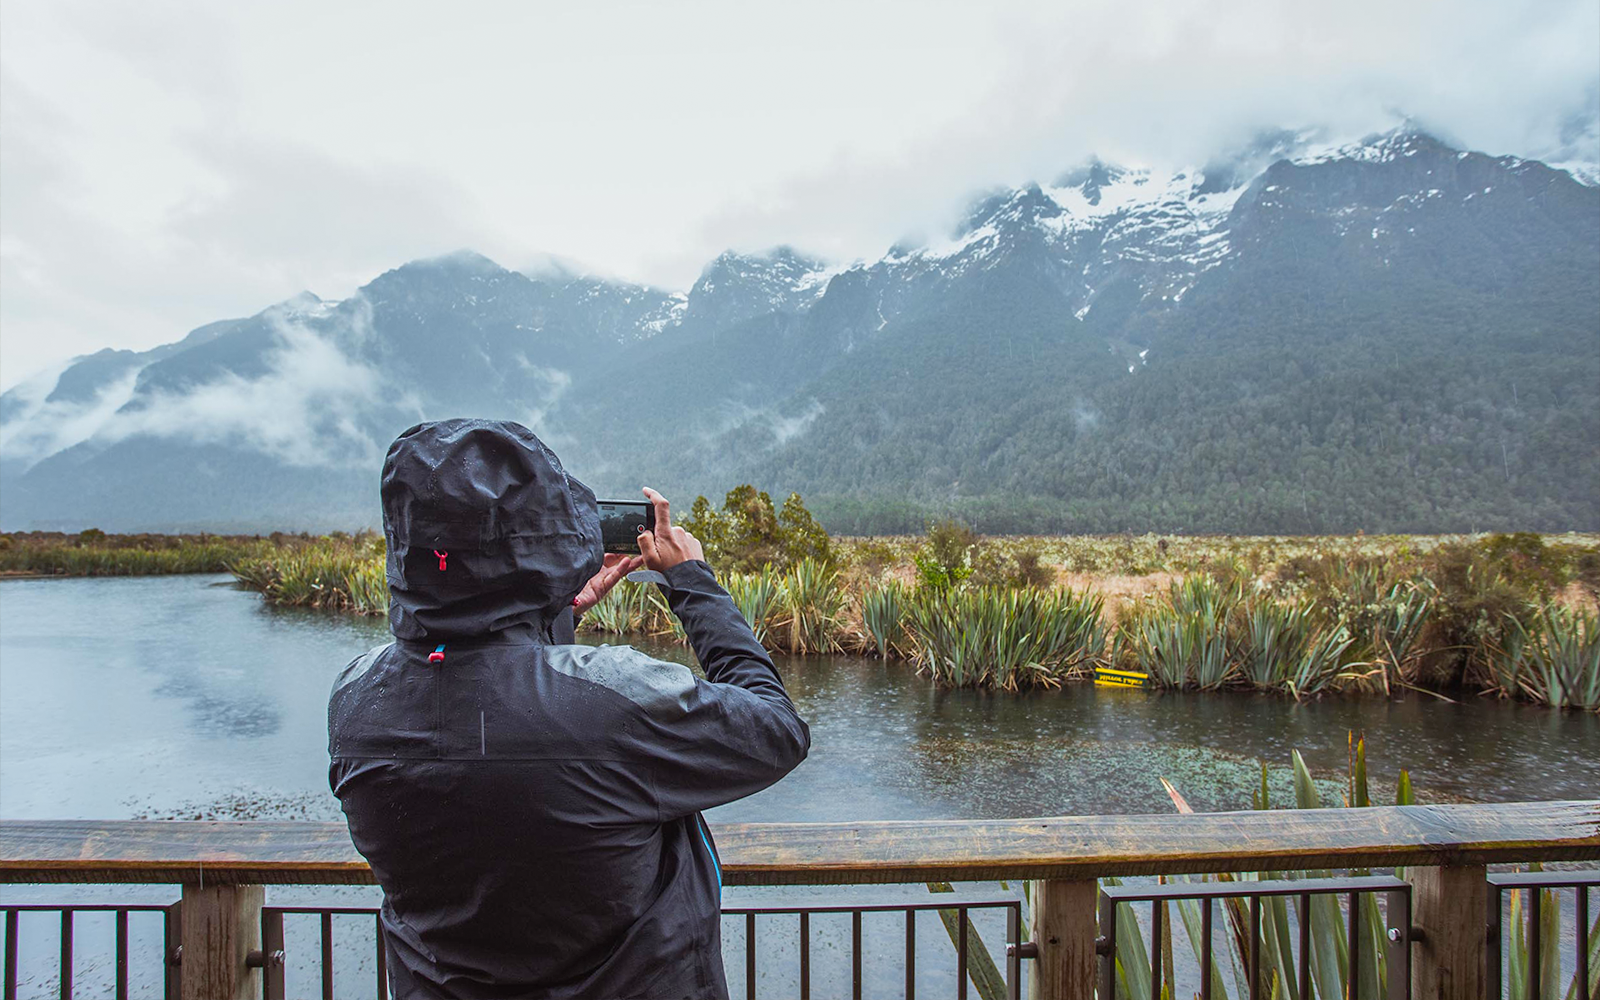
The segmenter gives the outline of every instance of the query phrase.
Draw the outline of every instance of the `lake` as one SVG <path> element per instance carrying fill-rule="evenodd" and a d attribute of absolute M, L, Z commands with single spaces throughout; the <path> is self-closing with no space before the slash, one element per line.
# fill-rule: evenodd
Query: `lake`
<path fill-rule="evenodd" d="M 809 759 L 779 785 L 709 813 L 712 822 L 954 818 L 1172 811 L 1159 779 L 1171 780 L 1198 810 L 1248 808 L 1264 760 L 1277 801 L 1288 798 L 1290 750 L 1299 748 L 1333 802 L 1343 787 L 1350 733 L 1365 734 L 1376 802 L 1390 798 L 1399 767 L 1409 768 L 1422 801 L 1588 798 L 1600 793 L 1600 717 L 1474 697 L 1454 705 L 1428 696 L 1335 698 L 1301 704 L 1275 696 L 1239 694 L 1158 694 L 1081 685 L 1026 695 L 938 691 L 904 665 L 852 657 L 777 659 L 814 741 Z M 339 819 L 337 804 L 327 789 L 326 700 L 333 676 L 358 653 L 389 638 L 384 620 L 272 608 L 222 575 L 0 581 L 0 818 L 100 818 Z M 25 922 L 24 967 L 37 987 L 54 981 L 47 922 L 34 934 Z M 0 887 L 7 899 L 110 898 L 105 887 Z M 308 899 L 370 900 L 375 890 L 281 888 L 271 892 L 274 904 Z M 921 887 L 852 888 L 855 897 L 928 899 Z M 354 946 L 341 950 L 340 973 L 355 987 L 368 954 Z M 762 964 L 779 977 L 790 955 L 776 945 Z M 936 950 L 942 930 L 933 918 L 918 940 Z M 640 643 L 659 655 L 689 660 L 679 646 Z M 946 964 L 947 942 L 927 959 L 930 977 Z M 728 902 L 776 891 L 729 889 Z M 160 887 L 133 891 L 167 901 L 173 891 Z M 892 962 L 868 977 L 895 983 Z M 79 981 L 93 982 L 98 967 L 87 958 Z M 730 985 L 739 990 L 737 961 L 730 968 Z M 730 923 L 729 949 L 743 941 Z"/>

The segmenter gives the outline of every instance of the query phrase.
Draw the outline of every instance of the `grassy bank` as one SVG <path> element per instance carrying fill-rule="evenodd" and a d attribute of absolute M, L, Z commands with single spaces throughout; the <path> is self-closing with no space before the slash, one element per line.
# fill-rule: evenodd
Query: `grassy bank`
<path fill-rule="evenodd" d="M 274 556 L 291 547 L 314 544 L 309 536 L 269 536 L 166 535 L 156 534 L 112 535 L 92 529 L 79 533 L 36 532 L 0 534 L 0 575 L 89 576 L 118 576 L 224 572 L 242 559 Z"/>
<path fill-rule="evenodd" d="M 945 686 L 1014 689 L 1055 686 L 1107 666 L 1144 673 L 1157 688 L 1271 691 L 1302 699 L 1339 691 L 1380 692 L 1415 689 L 1452 697 L 1480 692 L 1587 710 L 1600 710 L 1600 622 L 1594 607 L 1600 588 L 1600 541 L 1591 536 L 1530 536 L 1278 539 L 987 539 L 935 531 L 926 539 L 843 539 L 829 563 L 805 558 L 787 569 L 725 575 L 724 583 L 765 644 L 777 651 L 801 653 L 838 651 L 907 660 Z M 584 628 L 617 634 L 679 635 L 676 623 L 654 591 L 624 584 L 584 620 Z"/>
<path fill-rule="evenodd" d="M 1267 691 L 1304 699 L 1334 692 L 1427 691 L 1454 698 L 1482 693 L 1586 710 L 1600 710 L 1600 536 L 1108 537 L 983 538 L 947 523 L 922 536 L 812 540 L 787 548 L 768 539 L 743 552 L 712 551 L 713 564 L 749 570 L 721 574 L 726 587 L 763 642 L 775 651 L 802 654 L 842 652 L 906 661 L 944 686 L 1016 690 L 1057 686 L 1107 666 L 1144 673 L 1155 688 Z M 370 534 L 314 537 L 114 536 L 0 535 L 0 572 L 87 575 L 227 571 L 275 603 L 376 615 L 388 610 L 381 538 Z M 655 588 L 623 584 L 583 619 L 585 631 L 622 635 L 644 633 L 681 639 L 681 631 Z"/>

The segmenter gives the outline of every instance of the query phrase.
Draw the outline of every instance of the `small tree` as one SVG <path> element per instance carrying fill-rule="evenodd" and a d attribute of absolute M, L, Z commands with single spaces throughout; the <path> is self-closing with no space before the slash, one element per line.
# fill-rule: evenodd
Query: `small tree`
<path fill-rule="evenodd" d="M 973 573 L 972 557 L 979 544 L 979 538 L 968 525 L 956 520 L 947 518 L 933 523 L 929 526 L 924 547 L 915 557 L 920 581 L 924 587 L 943 588 L 959 584 Z"/>
<path fill-rule="evenodd" d="M 807 558 L 832 564 L 834 557 L 828 536 L 804 505 L 799 494 L 791 493 L 780 512 L 776 510 L 769 494 L 744 483 L 727 493 L 721 511 L 715 510 L 704 496 L 697 497 L 683 526 L 701 540 L 709 558 L 721 569 L 737 572 L 753 572 L 769 565 L 782 570 Z"/>

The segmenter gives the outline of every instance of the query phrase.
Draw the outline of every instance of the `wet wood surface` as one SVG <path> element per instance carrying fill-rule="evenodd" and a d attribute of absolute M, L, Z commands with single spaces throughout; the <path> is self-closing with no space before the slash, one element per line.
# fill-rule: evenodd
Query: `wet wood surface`
<path fill-rule="evenodd" d="M 1463 865 L 1519 861 L 1600 860 L 1600 800 L 1487 804 L 988 820 L 781 824 L 712 824 L 727 885 L 875 883 L 1012 879 L 1083 879 L 1107 876 L 1324 868 Z M 0 821 L 0 882 L 257 883 L 261 884 L 370 883 L 373 878 L 341 823 L 146 821 Z"/>

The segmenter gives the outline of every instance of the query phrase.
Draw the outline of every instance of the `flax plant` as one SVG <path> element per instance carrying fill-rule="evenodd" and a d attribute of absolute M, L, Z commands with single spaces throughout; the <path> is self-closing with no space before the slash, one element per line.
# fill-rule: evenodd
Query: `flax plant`
<path fill-rule="evenodd" d="M 583 616 L 580 625 L 584 630 L 591 630 L 613 635 L 622 635 L 644 631 L 650 608 L 647 586 L 625 580 L 620 582 Z"/>
<path fill-rule="evenodd" d="M 784 592 L 784 583 L 769 564 L 763 567 L 759 573 L 747 574 L 730 574 L 724 582 L 724 586 L 759 641 L 765 644 L 769 641 L 772 619 L 778 611 Z"/>
<path fill-rule="evenodd" d="M 1553 707 L 1573 707 L 1588 710 L 1600 710 L 1600 617 L 1590 612 L 1547 606 L 1534 614 L 1528 624 L 1511 617 L 1504 642 L 1489 658 L 1491 673 L 1503 694 L 1522 694 Z"/>
<path fill-rule="evenodd" d="M 909 595 L 904 585 L 892 580 L 879 585 L 870 587 L 861 595 L 861 607 L 863 625 L 881 658 L 887 659 L 893 656 L 902 656 L 907 644 L 905 625 Z"/>
<path fill-rule="evenodd" d="M 1153 603 L 1131 618 L 1127 644 L 1140 670 L 1159 686 L 1216 690 L 1229 680 L 1233 664 L 1228 636 L 1228 616 L 1238 601 L 1238 590 L 1222 585 L 1210 577 L 1197 575 L 1173 584 L 1163 602 Z"/>
<path fill-rule="evenodd" d="M 837 633 L 842 630 L 845 595 L 839 584 L 839 572 L 828 564 L 808 557 L 797 562 L 783 578 L 781 601 L 782 612 L 788 625 L 788 651 L 794 653 L 827 653 L 838 650 Z"/>
<path fill-rule="evenodd" d="M 1038 686 L 1055 687 L 1072 672 L 1087 670 L 1103 658 L 1106 639 L 1100 597 L 1068 591 L 979 587 L 967 589 L 923 588 L 911 599 L 907 621 L 918 666 L 942 685 L 952 687 L 995 687 L 1009 691 Z"/>

